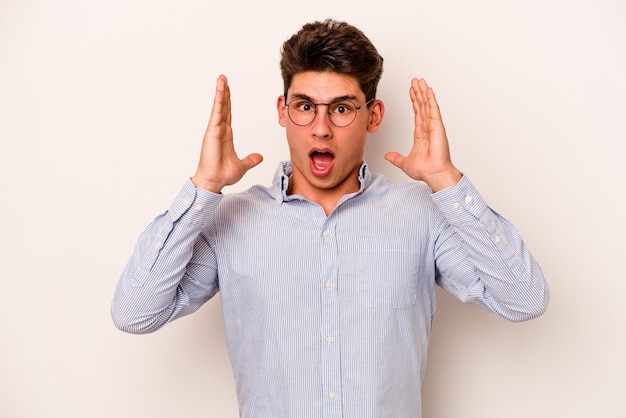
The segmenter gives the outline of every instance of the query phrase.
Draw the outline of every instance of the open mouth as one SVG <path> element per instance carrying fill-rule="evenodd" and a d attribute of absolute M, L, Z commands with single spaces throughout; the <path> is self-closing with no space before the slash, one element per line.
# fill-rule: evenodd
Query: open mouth
<path fill-rule="evenodd" d="M 335 158 L 333 153 L 327 150 L 313 150 L 310 154 L 310 158 L 313 166 L 320 171 L 325 171 L 331 164 Z"/>

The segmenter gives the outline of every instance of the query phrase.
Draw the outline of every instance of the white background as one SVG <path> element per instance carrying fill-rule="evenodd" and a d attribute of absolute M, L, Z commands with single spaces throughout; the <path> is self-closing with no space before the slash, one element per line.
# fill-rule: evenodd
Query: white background
<path fill-rule="evenodd" d="M 140 232 L 154 216 L 165 210 L 186 179 L 193 174 L 212 101 L 216 77 L 222 72 L 229 77 L 232 91 L 235 140 L 240 156 L 258 150 L 266 160 L 230 190 L 240 190 L 254 183 L 268 184 L 279 160 L 288 157 L 283 130 L 278 125 L 274 103 L 283 89 L 278 66 L 280 44 L 305 22 L 330 17 L 349 21 L 364 30 L 386 60 L 378 95 L 388 110 L 383 128 L 370 138 L 366 157 L 372 168 L 400 182 L 407 179 L 381 157 L 387 150 L 409 151 L 412 125 L 408 88 L 411 76 L 424 76 L 435 89 L 448 131 L 454 161 L 471 179 L 489 203 L 516 225 L 543 268 L 551 289 L 551 304 L 544 317 L 514 325 L 441 292 L 423 393 L 425 418 L 624 417 L 626 289 L 626 176 L 624 166 L 626 104 L 626 4 L 621 0 L 545 0 L 339 1 L 290 2 L 267 0 L 258 2 L 156 1 L 0 0 L 0 300 L 0 417 L 236 417 L 234 385 L 224 342 L 218 296 L 195 314 L 148 336 L 127 335 L 113 328 L 108 307 L 117 280 Z"/>

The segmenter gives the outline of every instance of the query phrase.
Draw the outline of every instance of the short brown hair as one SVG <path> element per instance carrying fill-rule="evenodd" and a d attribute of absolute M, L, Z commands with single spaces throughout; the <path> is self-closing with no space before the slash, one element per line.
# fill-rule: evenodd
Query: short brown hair
<path fill-rule="evenodd" d="M 345 22 L 336 21 L 332 19 L 327 19 L 322 22 L 317 21 L 303 25 L 301 29 L 284 43 L 281 49 L 281 57 L 280 66 L 284 84 L 284 92 L 285 96 L 295 74 L 307 71 L 331 71 L 347 75 L 355 78 L 366 96 L 366 100 L 375 98 L 377 87 L 383 71 L 383 59 L 371 42 L 361 30 Z"/>

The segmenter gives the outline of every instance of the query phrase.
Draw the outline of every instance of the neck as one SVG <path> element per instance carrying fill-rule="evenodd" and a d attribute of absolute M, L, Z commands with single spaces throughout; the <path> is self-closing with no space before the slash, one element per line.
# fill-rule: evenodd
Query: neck
<path fill-rule="evenodd" d="M 347 178 L 339 184 L 333 187 L 322 187 L 309 183 L 296 172 L 294 171 L 290 180 L 287 194 L 298 194 L 322 207 L 327 216 L 336 208 L 340 200 L 344 195 L 357 192 L 360 188 L 360 183 L 358 179 L 358 171 Z"/>

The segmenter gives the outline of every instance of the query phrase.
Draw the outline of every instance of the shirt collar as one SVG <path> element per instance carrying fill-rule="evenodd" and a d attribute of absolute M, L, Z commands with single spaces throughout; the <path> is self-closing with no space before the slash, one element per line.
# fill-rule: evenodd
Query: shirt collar
<path fill-rule="evenodd" d="M 279 205 L 285 202 L 296 199 L 304 199 L 299 196 L 287 195 L 288 186 L 292 173 L 291 161 L 281 161 L 276 170 L 273 181 L 274 197 Z M 351 195 L 352 196 L 357 195 L 366 190 L 373 181 L 373 177 L 365 160 L 361 165 L 358 178 L 360 185 L 359 191 Z"/>

